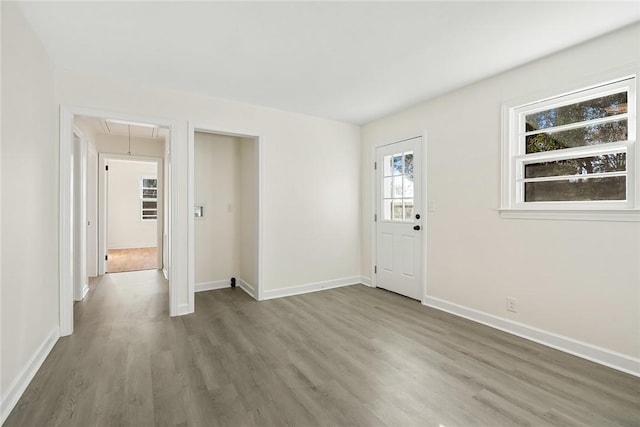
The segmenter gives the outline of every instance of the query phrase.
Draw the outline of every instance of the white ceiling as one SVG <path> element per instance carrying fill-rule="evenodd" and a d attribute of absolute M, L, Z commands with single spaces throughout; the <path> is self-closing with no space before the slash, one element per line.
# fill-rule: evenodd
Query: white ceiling
<path fill-rule="evenodd" d="M 164 138 L 159 127 L 151 125 L 142 126 L 119 123 L 115 123 L 107 119 L 100 119 L 92 117 L 80 116 L 75 116 L 73 120 L 83 128 L 90 129 L 95 133 L 100 134 L 126 136 L 128 137 L 130 132 L 131 137 L 144 138 L 160 139 Z"/>
<path fill-rule="evenodd" d="M 295 2 L 291 3 L 247 2 L 21 2 L 21 9 L 58 67 L 117 78 L 361 124 L 640 20 L 640 1 L 599 1 L 551 2 L 544 1 L 518 2 Z"/>

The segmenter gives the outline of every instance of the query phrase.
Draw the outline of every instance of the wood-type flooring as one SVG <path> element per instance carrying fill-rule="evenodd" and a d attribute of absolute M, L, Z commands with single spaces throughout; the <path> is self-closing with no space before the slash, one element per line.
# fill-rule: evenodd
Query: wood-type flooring
<path fill-rule="evenodd" d="M 148 248 L 114 249 L 108 250 L 107 272 L 111 273 L 120 272 L 138 271 L 141 270 L 157 269 L 157 247 L 150 247 Z"/>
<path fill-rule="evenodd" d="M 415 301 L 385 291 L 358 285 L 258 303 L 238 288 L 197 293 L 195 314 L 169 318 L 167 284 L 158 270 L 108 275 L 91 281 L 89 297 L 75 305 L 75 334 L 60 339 L 6 422 L 4 426 L 432 426 L 436 427 L 529 425 L 534 426 L 640 426 L 640 379 L 422 305 Z"/>

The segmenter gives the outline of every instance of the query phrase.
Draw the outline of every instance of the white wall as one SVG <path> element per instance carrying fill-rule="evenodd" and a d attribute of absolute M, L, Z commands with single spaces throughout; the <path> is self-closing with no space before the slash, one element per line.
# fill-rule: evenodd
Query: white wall
<path fill-rule="evenodd" d="M 56 135 L 57 111 L 54 104 L 54 86 L 52 65 L 40 42 L 30 29 L 14 3 L 2 2 L 1 38 L 2 42 L 2 142 L 1 177 L 2 189 L 1 220 L 2 252 L 1 283 L 0 388 L 4 405 L 7 394 L 12 392 L 12 384 L 24 374 L 31 359 L 58 325 L 58 143 Z"/>
<path fill-rule="evenodd" d="M 240 185 L 238 177 L 239 149 L 237 138 L 233 137 L 196 132 L 194 144 L 195 155 L 194 204 L 204 208 L 204 217 L 195 218 L 195 284 L 227 280 L 238 275 L 240 246 L 238 239 L 239 225 L 239 203 Z"/>
<path fill-rule="evenodd" d="M 429 213 L 426 236 L 428 244 L 427 295 L 497 316 L 508 318 L 527 325 L 637 358 L 640 357 L 640 223 L 594 221 L 517 220 L 501 219 L 499 215 L 500 193 L 501 106 L 505 101 L 533 94 L 545 88 L 569 85 L 590 75 L 630 63 L 640 64 L 640 26 L 636 25 L 467 87 L 394 115 L 363 126 L 362 163 L 370 165 L 373 144 L 392 141 L 400 135 L 427 130 L 428 169 L 427 174 L 428 199 L 435 203 L 436 211 Z M 371 172 L 367 166 L 362 173 L 362 270 L 364 275 L 371 276 Z M 518 298 L 518 314 L 507 313 L 505 300 L 507 296 Z"/>
<path fill-rule="evenodd" d="M 145 162 L 109 159 L 108 179 L 108 199 L 107 203 L 108 211 L 107 244 L 108 249 L 121 249 L 153 247 L 157 247 L 157 221 L 142 221 L 141 216 L 140 191 L 140 182 L 143 177 L 157 178 L 157 164 L 153 162 Z"/>
<path fill-rule="evenodd" d="M 173 271 L 187 283 L 186 258 L 181 266 L 174 263 L 187 253 L 187 217 L 193 213 L 186 202 L 187 186 L 187 121 L 260 135 L 263 172 L 263 285 L 268 290 L 337 279 L 360 277 L 360 127 L 343 123 L 186 93 L 141 86 L 99 77 L 57 70 L 55 75 L 57 102 L 66 105 L 88 106 L 99 109 L 175 119 L 177 123 L 178 150 L 171 153 L 177 185 L 177 204 L 181 208 L 174 219 L 180 228 L 176 244 L 180 253 L 173 254 Z M 181 305 L 192 303 L 185 286 L 177 290 Z"/>

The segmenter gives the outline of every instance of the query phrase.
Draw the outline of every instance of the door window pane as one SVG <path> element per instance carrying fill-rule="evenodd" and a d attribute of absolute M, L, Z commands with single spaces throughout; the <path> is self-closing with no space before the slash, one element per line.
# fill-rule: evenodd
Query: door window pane
<path fill-rule="evenodd" d="M 401 175 L 402 173 L 402 168 L 403 164 L 402 159 L 402 154 L 395 154 L 393 157 L 393 175 Z"/>
<path fill-rule="evenodd" d="M 393 199 L 393 204 L 392 202 L 393 208 L 393 220 L 403 220 L 403 206 L 402 199 Z"/>
<path fill-rule="evenodd" d="M 396 221 L 413 221 L 414 175 L 414 154 L 412 150 L 407 152 L 384 156 L 382 161 L 383 165 L 382 170 L 382 219 Z"/>
<path fill-rule="evenodd" d="M 405 161 L 404 162 L 404 173 L 408 175 L 412 175 L 413 173 L 413 152 L 406 152 L 404 156 Z"/>
<path fill-rule="evenodd" d="M 393 178 L 393 197 L 396 198 L 402 198 L 403 188 L 403 177 L 401 176 L 397 176 Z"/>
<path fill-rule="evenodd" d="M 413 219 L 413 205 L 414 207 L 413 199 L 404 199 L 404 219 L 405 221 L 409 221 Z"/>
<path fill-rule="evenodd" d="M 403 183 L 404 185 L 403 193 L 403 197 L 408 198 L 413 198 L 414 196 L 414 190 L 413 175 L 406 175 L 405 174 Z"/>

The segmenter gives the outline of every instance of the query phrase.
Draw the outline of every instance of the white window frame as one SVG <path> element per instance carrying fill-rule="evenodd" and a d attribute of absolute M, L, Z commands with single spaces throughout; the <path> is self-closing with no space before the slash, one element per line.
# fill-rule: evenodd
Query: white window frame
<path fill-rule="evenodd" d="M 141 222 L 156 222 L 158 217 L 158 200 L 157 196 L 158 188 L 158 180 L 157 176 L 147 175 L 149 176 L 142 176 L 140 179 L 140 215 L 139 217 Z M 156 194 L 156 198 L 144 198 L 144 189 L 153 189 L 150 187 L 144 187 L 144 181 L 150 179 L 156 179 L 156 188 L 155 186 Z M 144 218 L 143 212 L 145 211 L 154 210 L 152 209 L 144 209 L 143 206 L 144 202 L 156 202 L 156 218 Z"/>
<path fill-rule="evenodd" d="M 502 196 L 500 213 L 503 218 L 600 220 L 640 221 L 640 158 L 636 145 L 636 137 L 638 102 L 636 88 L 638 72 L 619 75 L 615 79 L 603 77 L 600 81 L 594 79 L 590 84 L 540 96 L 535 100 L 530 99 L 505 103 L 502 110 L 503 139 L 502 144 Z M 526 135 L 522 132 L 525 115 L 545 110 L 619 92 L 624 89 L 628 92 L 628 113 L 590 121 L 590 124 L 624 119 L 628 119 L 628 139 L 624 141 L 536 153 L 526 154 Z M 627 175 L 626 185 L 627 199 L 622 201 L 594 201 L 572 202 L 559 201 L 539 202 L 524 202 L 524 182 L 550 180 L 556 180 L 562 177 L 528 179 L 524 180 L 524 166 L 528 164 L 613 153 L 626 152 L 627 172 L 609 173 L 605 176 Z M 585 122 L 551 128 L 559 131 L 584 126 Z M 594 174 L 590 177 L 596 177 L 601 174 Z"/>

